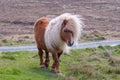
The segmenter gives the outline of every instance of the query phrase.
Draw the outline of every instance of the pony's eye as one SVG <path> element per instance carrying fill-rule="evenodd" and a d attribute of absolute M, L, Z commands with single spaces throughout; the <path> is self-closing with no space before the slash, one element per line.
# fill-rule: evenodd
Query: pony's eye
<path fill-rule="evenodd" d="M 64 32 L 69 32 L 69 30 L 64 30 Z"/>
<path fill-rule="evenodd" d="M 65 33 L 69 33 L 72 34 L 73 37 L 73 32 L 69 30 L 65 29 L 64 31 Z"/>
<path fill-rule="evenodd" d="M 67 30 L 64 30 L 65 33 L 72 33 L 72 31 L 65 29 Z"/>

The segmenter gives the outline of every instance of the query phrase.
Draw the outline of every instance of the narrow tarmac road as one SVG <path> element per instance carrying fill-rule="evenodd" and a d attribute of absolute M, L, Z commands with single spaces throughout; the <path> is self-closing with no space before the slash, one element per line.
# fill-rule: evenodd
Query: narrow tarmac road
<path fill-rule="evenodd" d="M 102 40 L 104 41 L 99 41 L 91 42 L 81 43 L 77 45 L 75 45 L 69 49 L 77 49 L 90 48 L 94 48 L 100 46 L 111 46 L 120 45 L 120 40 Z M 37 47 L 34 45 L 32 46 L 4 46 L 0 47 L 0 52 L 8 52 L 21 51 L 37 51 Z"/>

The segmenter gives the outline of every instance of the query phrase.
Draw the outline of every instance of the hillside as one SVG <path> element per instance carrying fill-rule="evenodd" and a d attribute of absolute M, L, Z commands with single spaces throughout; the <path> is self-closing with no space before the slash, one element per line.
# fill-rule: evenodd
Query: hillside
<path fill-rule="evenodd" d="M 0 3 L 0 35 L 16 35 L 33 34 L 33 25 L 36 20 L 41 17 L 44 16 L 51 18 L 53 18 L 63 13 L 67 12 L 74 13 L 80 15 L 82 15 L 84 19 L 85 25 L 84 29 L 84 33 L 92 33 L 96 34 L 94 31 L 98 32 L 96 33 L 101 33 L 105 39 L 120 39 L 120 0 L 81 0 L 43 0 L 45 1 L 41 0 L 1 0 Z"/>

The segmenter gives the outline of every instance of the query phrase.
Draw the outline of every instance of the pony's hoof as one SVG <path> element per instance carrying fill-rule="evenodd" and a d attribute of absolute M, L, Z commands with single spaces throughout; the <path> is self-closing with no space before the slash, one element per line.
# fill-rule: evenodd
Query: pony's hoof
<path fill-rule="evenodd" d="M 45 64 L 45 67 L 48 68 L 50 66 L 47 64 Z"/>
<path fill-rule="evenodd" d="M 56 74 L 59 76 L 65 76 L 60 72 Z"/>
<path fill-rule="evenodd" d="M 56 69 L 51 69 L 51 73 L 52 72 L 56 73 Z"/>
<path fill-rule="evenodd" d="M 40 68 L 46 68 L 46 66 L 44 65 L 40 65 Z"/>

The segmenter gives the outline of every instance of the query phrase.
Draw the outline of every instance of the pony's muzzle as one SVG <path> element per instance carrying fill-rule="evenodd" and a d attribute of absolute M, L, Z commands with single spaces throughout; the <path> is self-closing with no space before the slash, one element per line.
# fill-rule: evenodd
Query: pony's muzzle
<path fill-rule="evenodd" d="M 68 41 L 67 45 L 69 46 L 73 46 L 74 42 L 75 41 Z"/>

